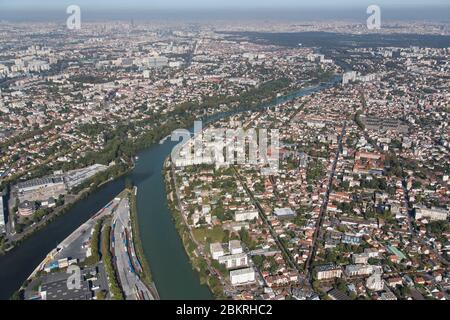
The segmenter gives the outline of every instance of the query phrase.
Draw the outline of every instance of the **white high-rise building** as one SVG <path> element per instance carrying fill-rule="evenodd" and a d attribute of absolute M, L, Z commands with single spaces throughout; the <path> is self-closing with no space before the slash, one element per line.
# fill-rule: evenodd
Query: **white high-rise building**
<path fill-rule="evenodd" d="M 358 81 L 365 82 L 369 82 L 373 81 L 377 79 L 377 74 L 373 74 L 361 75 L 357 72 L 355 71 L 351 71 L 343 74 L 342 80 L 342 84 L 344 85 L 349 83 L 352 82 Z"/>
<path fill-rule="evenodd" d="M 444 220 L 448 220 L 447 219 L 449 215 L 449 211 L 448 209 L 438 208 L 427 208 L 426 206 L 418 205 L 416 206 L 415 207 L 415 218 L 417 219 L 426 218 L 432 221 Z"/>
<path fill-rule="evenodd" d="M 225 252 L 221 243 L 214 243 L 210 244 L 210 252 L 213 259 L 218 260 L 219 258 L 220 257 L 225 255 Z"/>
<path fill-rule="evenodd" d="M 234 285 L 238 285 L 251 283 L 255 281 L 255 272 L 253 268 L 244 268 L 246 269 L 241 269 L 230 271 L 230 276 L 231 284 Z"/>
<path fill-rule="evenodd" d="M 235 254 L 239 254 L 243 252 L 243 249 L 240 241 L 238 240 L 230 240 L 229 243 L 229 250 L 230 254 L 235 255 Z"/>
<path fill-rule="evenodd" d="M 0 233 L 4 233 L 5 231 L 5 214 L 3 202 L 3 198 L 0 194 Z"/>
<path fill-rule="evenodd" d="M 240 253 L 238 254 L 233 254 L 219 257 L 218 260 L 220 264 L 225 264 L 226 268 L 231 269 L 233 269 L 247 266 L 248 264 L 248 257 L 246 253 Z"/>
<path fill-rule="evenodd" d="M 247 221 L 251 220 L 258 219 L 258 211 L 256 210 L 252 210 L 248 211 L 236 211 L 235 214 L 234 220 L 238 222 Z"/>
<path fill-rule="evenodd" d="M 383 280 L 380 273 L 376 273 L 367 278 L 366 283 L 366 287 L 371 290 L 375 291 L 379 291 L 383 290 L 384 286 Z"/>
<path fill-rule="evenodd" d="M 343 85 L 347 84 L 351 81 L 356 81 L 357 76 L 357 72 L 355 71 L 352 71 L 344 73 L 342 79 L 342 83 Z"/>

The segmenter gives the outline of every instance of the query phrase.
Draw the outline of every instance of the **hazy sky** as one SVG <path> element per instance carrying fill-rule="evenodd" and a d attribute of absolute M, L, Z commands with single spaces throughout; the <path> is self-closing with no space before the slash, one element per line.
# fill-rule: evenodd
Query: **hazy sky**
<path fill-rule="evenodd" d="M 293 7 L 302 8 L 313 7 L 334 8 L 355 6 L 356 7 L 366 7 L 371 4 L 376 4 L 387 7 L 442 6 L 450 6 L 450 0 L 94 0 L 0 0 L 0 9 L 22 9 L 26 10 L 35 9 L 45 9 L 66 7 L 71 4 L 76 4 L 86 8 L 102 8 L 100 9 L 128 8 L 174 9 L 175 8 L 184 9 L 188 8 L 197 9 L 202 8 L 206 9 L 221 8 L 280 8 Z"/>
<path fill-rule="evenodd" d="M 230 20 L 241 20 L 250 19 L 263 20 L 270 19 L 290 21 L 325 20 L 347 19 L 360 21 L 364 22 L 367 18 L 366 9 L 370 4 L 376 4 L 381 7 L 383 20 L 414 20 L 449 21 L 450 15 L 450 0 L 0 0 L 0 20 L 17 21 L 53 21 L 66 19 L 66 10 L 69 5 L 80 5 L 85 21 L 128 19 L 145 20 L 171 19 L 176 20 L 183 18 L 194 21 L 223 19 Z"/>

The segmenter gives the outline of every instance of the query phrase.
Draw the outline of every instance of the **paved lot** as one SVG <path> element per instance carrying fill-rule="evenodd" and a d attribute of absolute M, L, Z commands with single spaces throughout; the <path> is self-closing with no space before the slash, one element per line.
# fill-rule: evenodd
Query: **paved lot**
<path fill-rule="evenodd" d="M 53 259 L 62 259 L 64 258 L 84 260 L 86 257 L 86 251 L 88 247 L 83 248 L 83 244 L 87 242 L 91 235 L 92 230 L 95 226 L 98 220 L 102 217 L 106 215 L 110 215 L 112 211 L 119 203 L 117 200 L 113 200 L 108 206 L 99 211 L 96 216 L 89 220 L 72 233 L 70 236 L 65 239 L 57 246 L 58 252 Z"/>

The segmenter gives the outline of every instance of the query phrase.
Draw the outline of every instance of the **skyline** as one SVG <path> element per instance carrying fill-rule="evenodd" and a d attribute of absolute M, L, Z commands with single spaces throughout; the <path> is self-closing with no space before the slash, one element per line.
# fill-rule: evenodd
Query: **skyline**
<path fill-rule="evenodd" d="M 307 9 L 319 8 L 326 9 L 330 9 L 366 7 L 370 5 L 374 4 L 387 8 L 410 8 L 427 6 L 428 7 L 450 7 L 448 1 L 442 0 L 433 0 L 429 1 L 417 0 L 406 1 L 402 0 L 377 0 L 379 1 L 367 0 L 358 1 L 350 0 L 342 0 L 338 2 L 330 0 L 303 1 L 300 3 L 295 0 L 282 0 L 278 1 L 270 0 L 263 0 L 259 1 L 253 0 L 240 1 L 236 0 L 230 0 L 225 3 L 215 0 L 192 0 L 187 2 L 179 0 L 155 0 L 150 2 L 142 0 L 132 0 L 128 1 L 116 0 L 109 1 L 105 0 L 98 0 L 94 5 L 91 1 L 83 0 L 76 1 L 72 0 L 47 0 L 38 2 L 29 0 L 4 0 L 0 2 L 0 9 L 7 10 L 56 9 L 74 4 L 91 9 L 119 9 L 123 8 L 132 9 L 185 9 L 252 9 L 275 8 L 279 9 L 294 8 L 298 9 L 302 8 Z"/>
<path fill-rule="evenodd" d="M 286 8 L 273 9 L 260 7 L 252 9 L 248 8 L 226 8 L 222 9 L 214 8 L 171 9 L 167 8 L 149 9 L 151 8 L 142 9 L 131 7 L 126 9 L 114 8 L 96 8 L 81 6 L 82 15 L 85 22 L 94 21 L 122 20 L 149 21 L 158 21 L 162 20 L 202 22 L 209 21 L 237 21 L 241 20 L 264 21 L 268 20 L 273 21 L 297 22 L 304 21 L 333 21 L 340 20 L 353 21 L 365 23 L 367 18 L 366 7 L 349 7 L 334 8 L 330 7 L 322 8 L 315 7 L 290 9 Z M 398 8 L 381 6 L 382 17 L 383 21 L 419 21 L 448 22 L 450 15 L 450 7 L 416 7 Z M 67 5 L 56 8 L 6 8 L 0 3 L 0 20 L 23 22 L 65 21 L 67 17 L 66 11 Z"/>
<path fill-rule="evenodd" d="M 448 82 L 450 42 L 449 24 L 387 23 L 376 32 L 360 23 L 323 22 L 219 21 L 215 24 L 183 23 L 169 25 L 162 21 L 135 24 L 136 19 L 123 22 L 81 23 L 79 30 L 62 23 L 1 23 L 0 89 L 0 190 L 5 190 L 5 214 L 0 219 L 0 283 L 0 299 L 49 300 L 87 299 L 170 300 L 251 299 L 261 301 L 280 300 L 373 300 L 450 299 L 447 249 L 450 244 L 450 205 L 448 157 Z M 76 292 L 64 284 L 76 266 L 87 277 L 79 280 L 85 290 Z M 188 135 L 186 130 L 200 133 L 198 119 L 208 124 L 200 134 Z M 398 273 L 412 275 L 405 281 Z"/>
<path fill-rule="evenodd" d="M 0 249 L 0 300 L 43 301 L 146 301 L 171 316 L 209 317 L 277 315 L 281 304 L 295 308 L 292 314 L 306 314 L 303 307 L 318 300 L 344 302 L 436 300 L 450 301 L 450 113 L 448 108 L 450 63 L 450 0 L 421 0 L 127 0 L 0 0 Z"/>

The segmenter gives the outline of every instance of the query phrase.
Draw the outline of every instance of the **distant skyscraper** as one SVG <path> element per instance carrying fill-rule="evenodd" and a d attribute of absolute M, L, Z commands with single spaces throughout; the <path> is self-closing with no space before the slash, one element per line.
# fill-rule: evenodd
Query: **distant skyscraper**
<path fill-rule="evenodd" d="M 352 71 L 344 73 L 342 80 L 342 84 L 344 85 L 350 82 L 350 81 L 354 82 L 355 81 L 357 76 L 357 72 L 355 71 Z"/>

